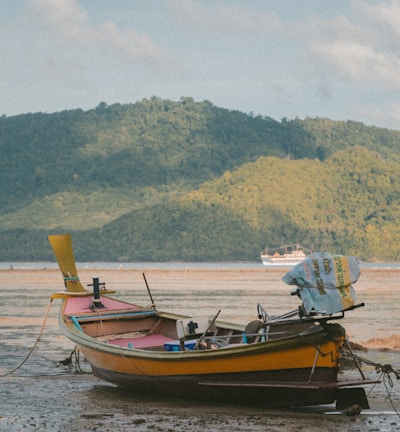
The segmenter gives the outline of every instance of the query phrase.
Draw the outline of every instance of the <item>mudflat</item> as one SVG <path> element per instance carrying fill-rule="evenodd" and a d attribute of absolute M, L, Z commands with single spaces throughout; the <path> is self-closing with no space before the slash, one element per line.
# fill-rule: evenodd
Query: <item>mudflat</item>
<path fill-rule="evenodd" d="M 250 400 L 249 406 L 201 403 L 189 400 L 168 400 L 136 394 L 103 382 L 93 377 L 87 364 L 81 358 L 82 374 L 73 367 L 71 371 L 57 362 L 69 354 L 73 347 L 60 333 L 57 323 L 57 303 L 52 308 L 42 339 L 25 365 L 14 373 L 0 378 L 0 431 L 124 431 L 128 430 L 143 431 L 280 431 L 291 432 L 305 430 L 312 432 L 345 430 L 350 431 L 400 431 L 400 383 L 382 378 L 382 383 L 368 389 L 371 409 L 362 411 L 360 415 L 350 417 L 336 411 L 334 406 L 307 407 L 282 409 L 253 407 Z M 211 314 L 220 307 L 224 319 L 246 322 L 255 317 L 257 301 L 261 301 L 269 311 L 283 311 L 296 306 L 297 299 L 290 295 L 291 288 L 280 280 L 287 270 L 283 268 L 267 269 L 159 268 L 155 266 L 149 269 L 78 269 L 82 282 L 90 283 L 93 276 L 98 276 L 126 300 L 142 303 L 150 302 L 143 278 L 145 274 L 155 301 L 159 309 Z M 54 269 L 16 270 L 0 270 L 0 362 L 0 375 L 5 375 L 25 357 L 37 337 L 51 292 L 63 290 L 63 283 L 59 271 Z M 341 323 L 348 331 L 349 338 L 369 349 L 361 354 L 383 364 L 390 363 L 400 370 L 399 340 L 400 324 L 398 319 L 400 300 L 399 288 L 400 269 L 364 269 L 355 287 L 358 299 L 366 305 L 348 314 Z M 376 379 L 377 374 L 372 367 L 367 368 L 366 373 Z"/>

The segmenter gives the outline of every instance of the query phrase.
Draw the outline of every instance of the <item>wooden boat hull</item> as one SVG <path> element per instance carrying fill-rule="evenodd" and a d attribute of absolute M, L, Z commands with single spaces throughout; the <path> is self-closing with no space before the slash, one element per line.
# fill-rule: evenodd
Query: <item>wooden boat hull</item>
<path fill-rule="evenodd" d="M 305 319 L 299 314 L 299 318 L 291 319 L 292 313 L 270 320 L 260 304 L 257 312 L 261 320 L 256 320 L 245 326 L 217 321 L 218 314 L 210 321 L 208 317 L 187 317 L 156 310 L 146 279 L 146 284 L 152 304 L 146 308 L 120 301 L 108 296 L 109 292 L 104 289 L 100 292 L 99 278 L 93 278 L 93 295 L 86 290 L 79 281 L 73 256 L 71 239 L 69 235 L 56 235 L 49 238 L 63 275 L 66 292 L 54 293 L 53 298 L 63 298 L 59 319 L 60 326 L 65 335 L 78 346 L 92 367 L 94 375 L 102 379 L 141 392 L 185 398 L 238 402 L 242 404 L 281 405 L 285 406 L 325 404 L 340 400 L 341 389 L 376 382 L 363 379 L 354 381 L 338 381 L 338 373 L 341 350 L 345 342 L 345 331 L 339 324 L 327 322 L 333 318 Z M 358 395 L 355 400 L 347 398 L 345 403 L 360 403 L 363 397 Z M 368 408 L 367 401 L 361 408 Z"/>
<path fill-rule="evenodd" d="M 128 348 L 101 341 L 83 332 L 93 333 L 93 323 L 87 318 L 81 318 L 81 323 L 77 325 L 64 313 L 68 307 L 68 302 L 75 299 L 66 299 L 60 314 L 60 326 L 67 337 L 76 343 L 92 367 L 94 375 L 106 381 L 129 388 L 136 392 L 150 393 L 175 397 L 255 404 L 288 406 L 289 405 L 308 405 L 333 403 L 337 398 L 338 384 L 337 378 L 340 356 L 339 351 L 344 341 L 344 332 L 342 327 L 337 324 L 328 324 L 324 327 L 317 326 L 298 335 L 252 344 L 241 343 L 215 350 L 191 350 L 172 352 L 143 349 Z M 172 321 L 182 317 L 173 314 L 154 312 L 151 319 L 168 319 Z M 228 323 L 216 323 L 220 327 L 230 328 Z M 104 321 L 100 327 L 114 324 Z M 237 326 L 232 324 L 232 328 L 237 331 Z"/>
<path fill-rule="evenodd" d="M 92 365 L 94 375 L 103 380 L 129 388 L 137 392 L 169 397 L 197 400 L 239 403 L 243 405 L 281 406 L 310 405 L 330 404 L 337 399 L 337 388 L 323 388 L 310 386 L 306 388 L 299 388 L 298 383 L 294 382 L 289 386 L 282 385 L 290 375 L 290 371 L 284 371 L 267 373 L 241 374 L 230 374 L 228 378 L 225 374 L 215 375 L 210 374 L 206 378 L 202 375 L 176 376 L 149 376 L 126 374 L 121 374 L 114 371 L 98 369 Z M 309 371 L 297 371 L 296 378 L 309 375 Z M 324 379 L 332 379 L 331 371 L 326 371 Z M 268 384 L 260 386 L 266 379 Z M 272 386 L 271 382 L 278 385 Z M 236 383 L 233 387 L 232 382 Z"/>
<path fill-rule="evenodd" d="M 122 347 L 119 352 L 109 352 L 108 347 L 99 347 L 95 349 L 82 345 L 80 347 L 85 356 L 93 366 L 100 370 L 108 370 L 112 364 L 112 370 L 121 374 L 130 375 L 164 377 L 182 377 L 194 375 L 208 377 L 228 374 L 239 377 L 243 375 L 246 379 L 254 374 L 262 374 L 265 378 L 276 375 L 280 381 L 284 376 L 290 381 L 296 379 L 300 381 L 309 379 L 313 363 L 318 356 L 313 374 L 314 378 L 319 375 L 321 371 L 329 370 L 324 378 L 336 379 L 336 373 L 338 365 L 338 359 L 334 359 L 337 355 L 337 346 L 335 342 L 326 343 L 321 346 L 293 347 L 274 352 L 270 350 L 266 341 L 267 347 L 258 346 L 256 351 L 251 350 L 252 347 L 243 346 L 241 350 L 237 349 L 221 348 L 214 357 L 207 352 L 185 352 L 180 355 L 176 353 L 149 353 L 144 350 L 144 356 L 135 353 L 136 349 L 131 353 Z M 324 357 L 319 356 L 318 350 L 324 353 Z"/>

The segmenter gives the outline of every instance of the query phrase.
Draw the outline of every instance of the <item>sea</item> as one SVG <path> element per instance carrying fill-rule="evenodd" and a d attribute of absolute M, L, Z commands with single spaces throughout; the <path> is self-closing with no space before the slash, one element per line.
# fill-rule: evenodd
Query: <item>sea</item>
<path fill-rule="evenodd" d="M 72 343 L 61 334 L 58 325 L 59 300 L 50 302 L 51 293 L 63 290 L 62 280 L 56 262 L 1 262 L 0 267 L 0 431 L 68 431 L 91 430 L 101 431 L 134 430 L 179 431 L 297 431 L 304 429 L 311 431 L 361 430 L 400 431 L 400 381 L 395 378 L 383 376 L 382 383 L 368 388 L 371 407 L 355 418 L 349 418 L 331 406 L 283 410 L 225 406 L 222 400 L 220 405 L 165 399 L 134 394 L 94 378 L 88 365 Z M 279 315 L 298 307 L 298 298 L 289 294 L 292 288 L 282 283 L 281 278 L 290 268 L 264 268 L 260 263 L 111 263 L 98 262 L 94 263 L 76 263 L 82 279 L 89 284 L 92 276 L 107 278 L 107 288 L 116 289 L 119 299 L 141 304 L 150 303 L 149 293 L 159 309 L 196 316 L 201 315 L 213 316 L 221 309 L 219 319 L 244 323 L 257 318 L 257 304 L 261 303 L 269 315 Z M 361 270 L 364 275 L 355 286 L 358 301 L 366 305 L 346 314 L 341 323 L 346 329 L 350 340 L 357 343 L 380 340 L 400 335 L 400 263 L 361 263 Z M 379 364 L 391 364 L 395 370 L 400 370 L 400 351 L 374 349 L 360 354 Z M 365 373 L 374 379 L 380 376 L 373 366 L 367 365 Z"/>

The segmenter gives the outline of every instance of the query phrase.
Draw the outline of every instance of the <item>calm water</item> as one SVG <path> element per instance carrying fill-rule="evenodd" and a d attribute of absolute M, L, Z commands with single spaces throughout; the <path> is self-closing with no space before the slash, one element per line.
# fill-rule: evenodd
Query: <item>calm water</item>
<path fill-rule="evenodd" d="M 209 264 L 140 264 L 125 265 L 118 271 L 120 264 L 79 264 L 82 283 L 90 283 L 92 274 L 106 279 L 107 287 L 116 289 L 119 298 L 141 304 L 149 304 L 149 298 L 142 276 L 142 269 L 145 273 L 155 302 L 159 309 L 194 315 L 213 315 L 221 308 L 220 319 L 245 323 L 256 318 L 256 305 L 261 302 L 270 315 L 278 315 L 298 307 L 298 298 L 290 295 L 291 288 L 280 281 L 281 277 L 287 270 L 264 271 L 259 264 L 250 263 L 238 264 L 231 263 Z M 27 362 L 11 376 L 0 382 L 0 430 L 76 430 L 64 428 L 65 423 L 58 421 L 44 423 L 37 420 L 38 412 L 45 417 L 50 414 L 45 408 L 37 409 L 32 401 L 32 388 L 56 394 L 61 391 L 77 391 L 83 399 L 95 394 L 94 388 L 106 389 L 111 387 L 86 375 L 73 375 L 58 363 L 72 352 L 74 345 L 62 336 L 57 323 L 59 300 L 55 300 L 51 308 L 41 341 Z M 0 376 L 15 367 L 26 357 L 37 337 L 52 293 L 63 289 L 61 277 L 54 263 L 17 264 L 3 263 L 3 269 L 10 269 L 11 264 L 15 271 L 0 270 Z M 400 321 L 399 317 L 400 295 L 398 273 L 386 274 L 378 271 L 376 278 L 363 278 L 355 285 L 359 302 L 365 302 L 366 306 L 347 314 L 341 324 L 346 327 L 351 340 L 360 342 L 375 338 L 383 338 L 400 333 Z M 378 422 L 371 420 L 371 424 L 381 430 L 400 430 L 400 422 L 389 405 L 384 412 L 392 412 L 386 420 Z M 400 370 L 400 357 L 398 352 L 371 352 L 370 356 L 381 363 L 390 363 Z M 399 407 L 399 383 L 392 391 Z M 61 414 L 66 406 L 54 404 L 55 414 Z M 76 415 L 74 402 L 70 402 L 72 415 Z M 353 430 L 369 430 L 367 420 L 363 428 Z M 89 367 L 82 361 L 83 370 L 89 372 Z M 29 425 L 30 417 L 37 419 L 32 421 L 36 426 Z M 20 420 L 11 421 L 12 414 Z M 199 270 L 209 270 L 208 274 L 203 274 Z M 352 430 L 352 424 L 346 426 L 346 430 Z M 381 388 L 379 399 L 384 399 Z M 120 397 L 126 399 L 126 395 L 121 392 Z M 25 392 L 24 387 L 29 386 L 30 390 Z M 393 268 L 387 265 L 379 268 Z M 307 422 L 302 427 L 310 427 Z"/>
<path fill-rule="evenodd" d="M 163 262 L 159 263 L 149 262 L 128 262 L 124 263 L 112 262 L 103 262 L 77 263 L 77 268 L 106 269 L 155 269 L 153 268 L 162 269 L 234 269 L 240 268 L 247 269 L 255 269 L 264 268 L 260 262 L 257 261 L 253 262 Z M 32 262 L 21 262 L 8 261 L 4 262 L 0 262 L 0 269 L 44 269 L 54 269 L 58 268 L 57 263 L 48 261 Z M 374 263 L 360 263 L 361 269 L 400 269 L 400 262 L 392 262 L 388 263 L 382 262 Z M 276 266 L 276 268 L 285 268 L 285 266 Z"/>

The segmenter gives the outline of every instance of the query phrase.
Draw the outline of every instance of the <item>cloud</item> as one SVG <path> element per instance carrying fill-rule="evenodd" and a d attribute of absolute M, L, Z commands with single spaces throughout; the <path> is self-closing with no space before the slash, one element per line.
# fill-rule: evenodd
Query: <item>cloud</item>
<path fill-rule="evenodd" d="M 98 24 L 92 24 L 86 11 L 74 0 L 31 0 L 31 12 L 35 22 L 42 31 L 49 33 L 58 47 L 71 50 L 75 49 L 84 50 L 91 52 L 90 59 L 95 57 L 104 58 L 105 64 L 117 56 L 124 60 L 135 63 L 161 67 L 165 62 L 169 61 L 167 56 L 147 34 L 128 29 L 120 28 L 112 21 L 105 22 Z"/>
<path fill-rule="evenodd" d="M 355 103 L 352 108 L 354 115 L 363 118 L 363 122 L 368 124 L 378 124 L 393 129 L 398 129 L 397 125 L 400 124 L 400 103 L 372 104 L 367 103 L 360 105 L 362 104 Z"/>
<path fill-rule="evenodd" d="M 390 1 L 383 1 L 375 3 L 371 3 L 363 1 L 357 1 L 355 4 L 356 7 L 355 10 L 360 10 L 370 21 L 381 24 L 381 30 L 383 30 L 394 35 L 400 36 L 400 29 L 399 25 L 400 19 L 400 3 L 396 0 L 392 0 Z"/>
<path fill-rule="evenodd" d="M 84 33 L 84 29 L 87 25 L 88 19 L 87 15 L 83 9 L 73 0 L 59 0 L 55 1 L 49 0 L 31 0 L 31 10 L 42 23 L 43 25 L 47 25 L 52 28 L 52 30 L 58 33 L 61 38 L 71 40 L 77 40 Z"/>
<path fill-rule="evenodd" d="M 379 52 L 374 47 L 359 43 L 355 41 L 346 41 L 338 40 L 325 43 L 321 42 L 313 46 L 313 52 L 321 59 L 335 67 L 338 72 L 344 77 L 356 82 L 362 83 L 371 82 L 375 83 L 380 82 L 380 86 L 396 89 L 400 89 L 400 60 L 396 53 L 388 52 Z"/>
<path fill-rule="evenodd" d="M 353 3 L 352 14 L 349 18 L 337 17 L 329 20 L 315 19 L 312 23 L 313 32 L 309 34 L 309 52 L 316 62 L 322 62 L 332 68 L 343 78 L 362 85 L 372 83 L 383 88 L 396 90 L 400 89 L 400 58 L 398 54 L 400 48 L 399 39 L 400 29 L 398 25 L 400 18 L 400 4 L 392 1 L 381 2 L 377 5 L 366 1 L 357 0 Z"/>
<path fill-rule="evenodd" d="M 259 34 L 273 33 L 282 27 L 282 23 L 274 12 L 266 10 L 259 10 L 258 13 L 251 8 L 247 7 L 245 2 L 238 5 L 231 2 L 207 2 L 195 0 L 170 0 L 168 3 L 170 14 L 178 24 L 193 31 L 201 32 L 210 36 L 232 36 L 241 37 L 242 35 L 253 36 Z"/>
<path fill-rule="evenodd" d="M 328 80 L 340 79 L 361 85 L 372 84 L 388 89 L 400 89 L 400 45 L 399 41 L 400 29 L 400 1 L 382 1 L 378 3 L 367 0 L 352 0 L 347 16 L 332 12 L 327 19 L 315 13 L 296 19 L 295 13 L 291 19 L 279 15 L 266 7 L 260 9 L 246 7 L 246 3 L 196 1 L 192 0 L 170 0 L 168 4 L 170 13 L 176 23 L 190 33 L 199 33 L 204 36 L 212 38 L 218 37 L 235 39 L 253 38 L 255 44 L 275 47 L 274 55 L 278 57 L 287 56 L 289 52 L 293 54 L 292 61 L 303 61 L 304 75 L 316 73 L 310 69 L 319 70 Z M 282 63 L 288 65 L 287 59 Z"/>
<path fill-rule="evenodd" d="M 314 115 L 341 118 L 370 119 L 370 123 L 389 124 L 398 120 L 397 92 L 400 88 L 400 3 L 396 0 L 356 0 L 320 3 L 313 0 L 276 2 L 231 0 L 136 0 L 115 2 L 78 0 L 25 0 L 18 2 L 7 2 L 0 17 L 0 53 L 3 61 L 0 65 L 0 88 L 4 96 L 0 112 L 15 113 L 37 110 L 51 111 L 79 106 L 84 108 L 94 106 L 104 99 L 107 103 L 131 101 L 155 95 L 175 99 L 185 95 L 207 100 L 224 107 L 259 113 L 277 118 Z"/>

